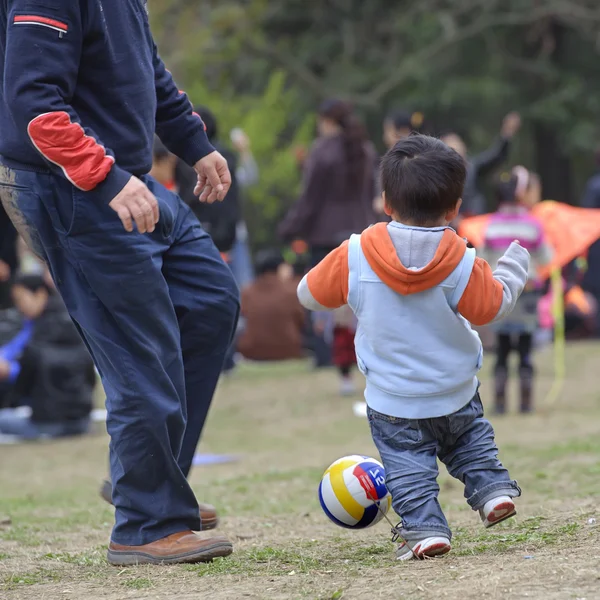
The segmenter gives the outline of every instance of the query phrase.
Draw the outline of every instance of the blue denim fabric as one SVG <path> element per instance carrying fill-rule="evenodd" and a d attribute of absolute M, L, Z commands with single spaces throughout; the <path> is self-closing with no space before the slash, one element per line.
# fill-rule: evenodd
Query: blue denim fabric
<path fill-rule="evenodd" d="M 4 160 L 0 161 L 0 197 L 9 216 L 32 250 L 47 262 L 71 316 L 93 356 L 107 395 L 107 427 L 110 437 L 110 460 L 116 521 L 111 540 L 122 545 L 144 545 L 180 531 L 201 529 L 199 508 L 194 493 L 186 480 L 239 312 L 239 293 L 230 271 L 221 258 L 213 242 L 181 199 L 148 176 L 140 177 L 158 200 L 161 218 L 153 234 L 126 233 L 118 217 L 97 191 L 81 192 L 62 177 Z"/>
<path fill-rule="evenodd" d="M 438 470 L 437 458 L 445 464 L 450 474 L 465 484 L 465 497 L 473 510 L 479 510 L 488 501 L 499 496 L 520 497 L 521 490 L 498 459 L 498 450 L 494 440 L 494 432 L 490 423 L 484 418 L 481 400 L 478 393 L 469 403 L 458 411 L 450 415 L 431 419 L 413 420 L 391 417 L 369 409 L 368 416 L 374 441 L 379 451 L 386 473 L 386 484 L 392 496 L 393 508 L 402 520 L 401 536 L 408 541 L 443 534 L 450 538 L 451 532 L 438 500 L 439 486 L 437 482 Z"/>

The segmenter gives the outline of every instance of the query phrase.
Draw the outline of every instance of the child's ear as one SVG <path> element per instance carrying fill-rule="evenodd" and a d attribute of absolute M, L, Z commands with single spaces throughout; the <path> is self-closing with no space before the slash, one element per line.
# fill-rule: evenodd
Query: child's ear
<path fill-rule="evenodd" d="M 382 192 L 382 196 L 384 204 L 384 208 L 383 209 L 385 214 L 389 217 L 393 216 L 392 215 L 393 210 L 392 209 L 388 204 L 386 199 L 385 192 Z"/>
<path fill-rule="evenodd" d="M 462 198 L 459 198 L 454 208 L 446 214 L 445 220 L 449 223 L 453 221 L 458 215 L 462 204 Z"/>

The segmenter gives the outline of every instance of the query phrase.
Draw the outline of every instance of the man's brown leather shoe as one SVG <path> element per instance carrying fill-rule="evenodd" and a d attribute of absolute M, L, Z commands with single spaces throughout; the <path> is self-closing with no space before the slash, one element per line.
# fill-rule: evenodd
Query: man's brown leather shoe
<path fill-rule="evenodd" d="M 220 536 L 204 539 L 190 531 L 183 531 L 145 545 L 137 546 L 125 546 L 111 542 L 108 549 L 107 560 L 112 566 L 126 566 L 142 564 L 168 564 L 210 562 L 215 558 L 229 556 L 233 551 L 233 545 L 227 538 Z"/>
<path fill-rule="evenodd" d="M 212 505 L 199 503 L 201 522 L 202 531 L 215 529 L 218 525 L 219 521 L 216 510 Z M 105 480 L 102 485 L 100 491 L 101 497 L 107 502 L 112 505 L 112 485 L 110 481 Z"/>

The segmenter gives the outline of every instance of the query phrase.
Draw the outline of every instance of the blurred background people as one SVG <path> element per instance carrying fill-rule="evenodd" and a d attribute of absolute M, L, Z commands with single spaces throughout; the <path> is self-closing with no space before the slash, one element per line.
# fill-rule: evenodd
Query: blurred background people
<path fill-rule="evenodd" d="M 421 133 L 423 128 L 424 118 L 423 114 L 419 112 L 411 112 L 403 110 L 398 110 L 388 114 L 383 121 L 383 132 L 382 139 L 386 150 L 390 150 L 394 145 L 404 138 L 409 136 L 412 132 Z M 376 193 L 374 201 L 374 210 L 379 220 L 387 221 L 391 219 L 385 214 L 384 207 L 384 201 L 381 192 L 379 178 L 379 157 L 376 158 Z"/>
<path fill-rule="evenodd" d="M 355 114 L 350 104 L 341 100 L 333 99 L 323 103 L 318 110 L 318 136 L 304 163 L 301 196 L 290 210 L 279 227 L 279 235 L 286 240 L 302 239 L 308 244 L 310 267 L 314 266 L 351 234 L 360 232 L 378 219 L 372 202 L 377 192 L 377 180 L 376 153 L 373 145 L 368 140 L 365 127 Z M 314 350 L 315 366 L 321 367 L 331 364 L 331 347 L 323 337 L 324 328 L 320 326 L 321 316 L 311 314 L 311 321 L 316 323 L 318 327 L 312 329 L 312 346 Z"/>
<path fill-rule="evenodd" d="M 589 248 L 587 258 L 587 269 L 583 277 L 582 284 L 582 288 L 587 292 L 593 295 L 597 307 L 600 303 L 600 239 Z M 600 209 L 600 148 L 596 151 L 595 158 L 597 171 L 588 181 L 581 202 L 582 208 L 589 208 Z M 596 321 L 595 330 L 595 335 L 600 337 L 600 321 Z"/>
<path fill-rule="evenodd" d="M 318 137 L 305 160 L 301 196 L 280 224 L 279 231 L 282 238 L 291 241 L 297 238 L 304 240 L 309 245 L 310 263 L 314 266 L 339 244 L 339 239 L 361 231 L 377 220 L 372 206 L 375 190 L 376 169 L 375 164 L 376 156 L 374 147 L 368 140 L 365 127 L 354 113 L 350 104 L 340 100 L 328 100 L 321 105 L 318 112 Z"/>
<path fill-rule="evenodd" d="M 530 207 L 541 200 L 541 189 L 539 178 L 521 165 L 502 174 L 495 188 L 497 210 L 492 215 L 486 229 L 484 245 L 481 254 L 494 268 L 509 246 L 516 238 L 531 255 L 529 281 L 514 310 L 509 316 L 492 325 L 496 335 L 495 398 L 495 409 L 497 414 L 504 414 L 507 408 L 506 393 L 509 371 L 509 358 L 514 349 L 519 354 L 520 412 L 527 413 L 533 411 L 533 400 L 532 396 L 534 369 L 532 360 L 533 336 L 538 327 L 538 303 L 542 295 L 542 285 L 537 274 L 537 269 L 549 263 L 553 255 L 545 240 L 542 224 L 530 214 Z"/>
<path fill-rule="evenodd" d="M 18 264 L 17 249 L 16 250 L 17 233 L 14 227 L 1 203 L 0 204 L 0 310 L 7 308 L 11 305 L 10 282 L 10 277 L 16 272 Z"/>
<path fill-rule="evenodd" d="M 241 295 L 241 316 L 243 320 L 242 331 L 237 342 L 237 349 L 245 358 L 260 361 L 274 361 L 300 358 L 304 356 L 303 343 L 305 324 L 305 312 L 297 298 L 295 285 L 291 284 L 291 275 L 281 253 L 276 250 L 264 250 L 258 253 L 255 264 L 256 272 L 256 279 L 244 288 Z"/>
<path fill-rule="evenodd" d="M 45 437 L 59 437 L 81 435 L 88 431 L 93 403 L 93 392 L 96 381 L 95 369 L 90 356 L 59 296 L 47 283 L 44 275 L 18 275 L 12 286 L 12 295 L 15 305 L 23 319 L 21 331 L 9 342 L 0 349 L 0 379 L 6 390 L 4 397 L 7 408 L 0 410 L 0 434 L 13 436 L 29 440 Z M 29 415 L 11 409 L 18 406 L 28 406 L 31 410 Z"/>
<path fill-rule="evenodd" d="M 424 115 L 419 112 L 411 112 L 403 110 L 398 110 L 388 114 L 383 121 L 383 134 L 382 138 L 386 149 L 388 150 L 401 140 L 409 136 L 412 132 L 421 133 L 424 122 Z"/>
<path fill-rule="evenodd" d="M 244 194 L 245 190 L 257 184 L 259 180 L 259 171 L 257 163 L 251 150 L 250 138 L 242 129 L 236 128 L 230 132 L 230 137 L 233 148 L 237 151 L 237 165 L 235 169 L 235 174 L 240 191 L 241 200 L 243 205 Z M 249 234 L 247 226 L 243 216 L 243 210 L 240 209 L 239 219 L 237 224 L 235 241 L 231 250 L 229 265 L 240 288 L 242 288 L 252 281 L 254 277 L 254 270 L 251 256 Z"/>
<path fill-rule="evenodd" d="M 469 157 L 466 144 L 460 135 L 455 132 L 449 132 L 441 137 L 442 141 L 459 153 L 467 162 L 467 177 L 463 197 L 463 203 L 461 209 L 461 215 L 466 216 L 478 215 L 486 212 L 486 205 L 485 198 L 480 188 L 483 179 L 491 174 L 507 160 L 510 148 L 510 142 L 519 130 L 521 126 L 521 119 L 519 113 L 513 112 L 504 117 L 499 137 L 494 144 L 485 151 L 473 157 Z"/>

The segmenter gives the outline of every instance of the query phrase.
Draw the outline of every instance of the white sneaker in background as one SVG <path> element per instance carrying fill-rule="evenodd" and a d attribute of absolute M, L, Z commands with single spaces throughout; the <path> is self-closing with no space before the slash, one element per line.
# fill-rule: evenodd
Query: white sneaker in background
<path fill-rule="evenodd" d="M 487 502 L 479 512 L 483 523 L 486 528 L 492 527 L 498 523 L 507 519 L 515 515 L 516 511 L 515 505 L 512 499 L 507 496 L 501 496 Z"/>

